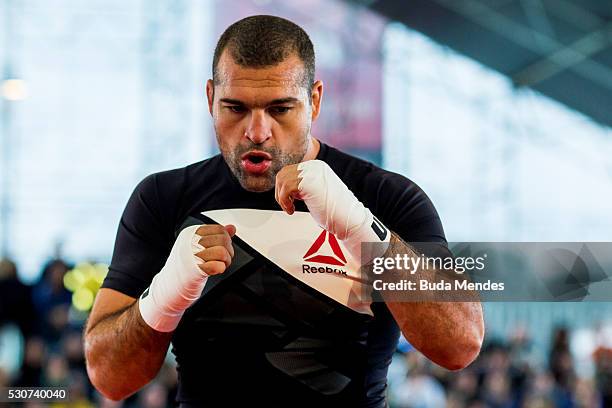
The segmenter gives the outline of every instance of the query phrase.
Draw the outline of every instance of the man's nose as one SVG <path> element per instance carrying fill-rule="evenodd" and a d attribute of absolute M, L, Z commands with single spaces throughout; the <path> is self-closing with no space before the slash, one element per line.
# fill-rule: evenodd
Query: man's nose
<path fill-rule="evenodd" d="M 251 113 L 249 122 L 245 131 L 245 136 L 251 140 L 255 144 L 262 144 L 272 136 L 271 128 L 271 124 L 266 115 L 264 111 L 253 110 Z"/>

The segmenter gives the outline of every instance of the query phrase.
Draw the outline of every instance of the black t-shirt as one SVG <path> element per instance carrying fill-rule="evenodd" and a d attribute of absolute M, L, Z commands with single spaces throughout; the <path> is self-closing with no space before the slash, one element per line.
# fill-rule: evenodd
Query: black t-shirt
<path fill-rule="evenodd" d="M 207 299 L 205 294 L 187 310 L 173 336 L 172 343 L 179 375 L 178 401 L 185 406 L 233 406 L 242 401 L 269 406 L 336 406 L 385 407 L 386 373 L 399 336 L 399 329 L 384 303 L 372 303 L 373 317 L 358 313 L 276 272 L 264 262 L 246 264 L 241 280 L 228 280 L 218 294 Z M 190 217 L 201 218 L 200 213 L 209 210 L 243 208 L 281 211 L 272 191 L 261 193 L 248 192 L 241 187 L 220 154 L 206 160 L 178 169 L 156 173 L 145 178 L 133 192 L 121 218 L 110 268 L 102 287 L 114 289 L 136 298 L 148 287 L 154 275 L 162 269 L 178 233 Z M 443 229 L 435 208 L 424 192 L 412 181 L 322 143 L 317 159 L 325 161 L 364 205 L 390 229 L 407 242 L 435 242 L 446 245 Z M 309 211 L 299 200 L 296 205 L 297 211 Z"/>

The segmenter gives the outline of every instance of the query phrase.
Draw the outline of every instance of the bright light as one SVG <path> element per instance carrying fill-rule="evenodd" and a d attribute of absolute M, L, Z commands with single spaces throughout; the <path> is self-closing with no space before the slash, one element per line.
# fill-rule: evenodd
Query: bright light
<path fill-rule="evenodd" d="M 2 84 L 2 96 L 6 99 L 10 101 L 17 101 L 25 99 L 27 96 L 27 86 L 25 80 L 15 79 L 7 79 Z"/>
<path fill-rule="evenodd" d="M 108 265 L 100 263 L 94 264 L 86 263 L 80 263 L 73 269 L 67 272 L 64 276 L 63 280 L 65 288 L 72 292 L 72 303 L 73 307 L 80 311 L 86 312 L 90 310 L 93 304 L 94 299 L 108 271 Z"/>
<path fill-rule="evenodd" d="M 85 288 L 79 288 L 73 293 L 72 298 L 72 304 L 77 310 L 85 312 L 90 310 L 93 304 L 94 299 L 94 295 L 89 289 Z"/>

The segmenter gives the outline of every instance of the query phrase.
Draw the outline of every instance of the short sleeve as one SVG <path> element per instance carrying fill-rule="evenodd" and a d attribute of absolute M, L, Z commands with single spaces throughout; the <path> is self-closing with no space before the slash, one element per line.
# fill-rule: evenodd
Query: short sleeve
<path fill-rule="evenodd" d="M 447 246 L 446 238 L 440 218 L 431 200 L 417 184 L 402 175 L 382 170 L 378 170 L 366 177 L 366 187 L 369 207 L 372 211 L 384 224 L 398 235 L 406 242 L 428 242 L 437 243 Z"/>
<path fill-rule="evenodd" d="M 172 233 L 165 224 L 168 210 L 160 205 L 157 176 L 154 174 L 147 177 L 138 184 L 130 197 L 120 220 L 111 262 L 108 273 L 101 287 L 116 290 L 136 299 L 149 285 L 153 278 L 162 268 L 169 254 L 172 243 Z"/>

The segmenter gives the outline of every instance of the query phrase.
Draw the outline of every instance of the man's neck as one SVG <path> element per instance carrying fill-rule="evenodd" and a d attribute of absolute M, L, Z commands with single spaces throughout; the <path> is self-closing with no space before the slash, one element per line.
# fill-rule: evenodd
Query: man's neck
<path fill-rule="evenodd" d="M 303 161 L 314 160 L 317 156 L 319 152 L 320 148 L 320 143 L 318 140 L 313 137 L 311 137 L 307 151 L 302 160 Z"/>

